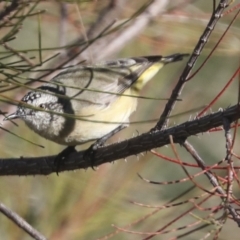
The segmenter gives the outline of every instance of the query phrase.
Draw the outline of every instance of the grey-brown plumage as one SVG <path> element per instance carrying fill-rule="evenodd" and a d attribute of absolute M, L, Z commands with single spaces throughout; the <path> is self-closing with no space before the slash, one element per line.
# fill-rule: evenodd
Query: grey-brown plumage
<path fill-rule="evenodd" d="M 142 86 L 147 82 L 156 74 L 161 67 L 168 63 L 181 60 L 188 54 L 175 54 L 167 57 L 157 56 L 153 56 L 125 59 L 110 61 L 94 65 L 77 67 L 59 74 L 52 80 L 33 91 L 28 92 L 21 101 L 28 104 L 33 108 L 28 108 L 25 106 L 19 105 L 16 112 L 8 116 L 6 119 L 20 118 L 25 121 L 28 127 L 33 130 L 41 136 L 60 144 L 72 146 L 99 139 L 108 134 L 121 125 L 128 125 L 131 113 L 135 111 L 137 104 L 137 98 L 130 97 L 125 95 L 137 95 Z M 68 114 L 67 116 L 60 114 Z"/>

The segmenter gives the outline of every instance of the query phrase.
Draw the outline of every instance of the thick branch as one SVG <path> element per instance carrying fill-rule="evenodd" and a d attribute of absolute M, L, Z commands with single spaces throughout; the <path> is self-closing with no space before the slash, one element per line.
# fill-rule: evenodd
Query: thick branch
<path fill-rule="evenodd" d="M 240 117 L 239 105 L 236 105 L 223 111 L 220 111 L 203 117 L 199 119 L 192 120 L 171 128 L 160 131 L 145 133 L 137 137 L 101 148 L 96 151 L 93 161 L 95 166 L 108 162 L 110 162 L 151 150 L 151 149 L 161 147 L 170 143 L 169 139 L 169 135 L 172 135 L 175 143 L 181 143 L 189 137 L 204 132 L 208 131 L 213 128 L 221 126 L 223 122 L 223 118 L 227 118 L 231 123 Z M 47 156 L 45 157 L 32 158 L 8 159 L 0 159 L 0 175 L 34 175 L 38 174 L 47 175 L 56 171 L 56 167 L 54 164 L 54 160 L 56 156 Z M 84 151 L 71 154 L 58 171 L 62 171 L 80 169 L 85 169 L 91 166 L 92 162 L 83 160 Z"/>

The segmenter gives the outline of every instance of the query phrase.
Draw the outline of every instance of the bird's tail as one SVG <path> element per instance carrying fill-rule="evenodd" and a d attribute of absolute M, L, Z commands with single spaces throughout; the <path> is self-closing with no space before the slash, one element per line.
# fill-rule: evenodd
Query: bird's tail
<path fill-rule="evenodd" d="M 183 58 L 189 56 L 190 54 L 185 53 L 183 54 L 178 53 L 171 55 L 163 57 L 162 57 L 161 61 L 165 63 L 165 64 L 169 63 L 183 60 Z"/>
<path fill-rule="evenodd" d="M 167 56 L 155 55 L 139 57 L 133 58 L 136 62 L 146 61 L 146 58 L 149 63 L 155 63 L 160 62 L 164 64 L 165 64 L 169 63 L 183 60 L 183 58 L 189 56 L 189 54 L 185 53 L 183 54 L 178 53 L 171 55 Z"/>

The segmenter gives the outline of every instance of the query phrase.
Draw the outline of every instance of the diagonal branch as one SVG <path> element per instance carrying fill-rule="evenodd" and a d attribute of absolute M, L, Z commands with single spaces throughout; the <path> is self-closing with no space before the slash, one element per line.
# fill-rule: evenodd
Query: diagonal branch
<path fill-rule="evenodd" d="M 229 211 L 234 220 L 238 225 L 240 228 L 240 216 L 237 212 L 235 208 L 229 203 L 226 200 L 227 195 L 223 188 L 219 184 L 217 179 L 211 171 L 212 170 L 209 170 L 204 173 L 206 175 L 213 186 L 216 187 L 216 192 L 220 194 L 222 201 L 225 203 L 226 207 Z M 206 166 L 204 161 L 203 160 L 198 154 L 192 145 L 187 141 L 186 141 L 182 144 L 186 150 L 190 153 L 202 170 L 206 170 Z"/>
<path fill-rule="evenodd" d="M 12 0 L 12 3 L 8 6 L 2 11 L 0 13 L 0 20 L 1 20 L 8 15 L 13 11 L 15 11 L 19 5 L 19 0 Z"/>
<path fill-rule="evenodd" d="M 91 53 L 94 52 L 94 58 L 99 55 L 99 51 L 105 51 L 106 43 L 112 41 L 110 40 L 116 36 L 114 35 L 109 35 L 104 38 L 100 37 L 116 20 L 120 15 L 124 9 L 124 4 L 126 4 L 126 0 L 110 0 L 108 5 L 100 12 L 97 19 L 93 25 L 89 29 L 87 32 L 87 38 L 90 41 L 85 41 L 84 37 L 81 36 L 72 42 L 69 47 L 66 46 L 62 51 L 56 51 L 60 54 L 49 63 L 41 65 L 41 69 L 47 68 L 53 70 L 38 73 L 31 76 L 31 78 L 49 80 L 53 77 L 58 73 L 57 69 L 61 69 L 64 66 L 74 65 L 84 60 L 89 60 L 89 52 L 84 50 L 88 49 L 91 45 Z M 103 43 L 104 41 L 104 46 L 102 47 Z"/>
<path fill-rule="evenodd" d="M 163 13 L 166 11 L 166 8 L 170 1 L 166 0 L 155 0 L 150 3 L 149 4 L 147 8 L 142 12 L 140 16 L 135 19 L 134 19 L 133 23 L 125 29 L 114 39 L 108 44 L 107 48 L 102 51 L 100 55 L 101 60 L 102 59 L 106 58 L 117 51 L 119 51 L 124 45 L 125 44 L 129 42 L 142 32 L 146 27 L 154 18 Z"/>
<path fill-rule="evenodd" d="M 35 239 L 38 240 L 46 240 L 47 238 L 45 237 L 35 229 L 22 218 L 17 214 L 10 209 L 6 207 L 3 203 L 0 203 L 0 212 L 1 212 L 7 217 L 10 219 L 22 229 Z"/>
<path fill-rule="evenodd" d="M 174 107 L 176 102 L 176 99 L 180 96 L 188 77 L 197 60 L 197 59 L 204 47 L 218 21 L 221 17 L 222 13 L 224 10 L 228 5 L 228 0 L 221 0 L 219 3 L 218 7 L 214 10 L 211 18 L 205 30 L 199 40 L 188 62 L 188 63 L 183 71 L 182 75 L 181 75 L 177 84 L 173 90 L 171 96 L 164 109 L 157 124 L 151 131 L 153 131 L 160 130 L 166 126 L 166 121 Z"/>
<path fill-rule="evenodd" d="M 223 118 L 226 118 L 231 123 L 240 117 L 239 105 L 236 105 L 223 111 L 222 110 L 194 120 L 183 123 L 165 130 L 145 133 L 141 135 L 122 142 L 103 147 L 96 150 L 93 160 L 95 166 L 97 166 L 107 162 L 111 162 L 120 159 L 125 158 L 132 155 L 136 155 L 143 152 L 150 151 L 151 149 L 161 147 L 170 143 L 169 140 L 169 135 L 172 135 L 174 143 L 182 143 L 189 137 L 223 125 Z M 45 156 L 47 157 L 29 158 L 22 158 L 0 159 L 0 175 L 34 175 L 38 174 L 47 175 L 56 172 L 56 167 L 54 164 L 54 160 L 56 156 Z M 85 161 L 83 158 L 85 151 L 81 151 L 70 155 L 58 170 L 59 172 L 80 169 L 85 169 L 92 166 L 92 161 Z"/>

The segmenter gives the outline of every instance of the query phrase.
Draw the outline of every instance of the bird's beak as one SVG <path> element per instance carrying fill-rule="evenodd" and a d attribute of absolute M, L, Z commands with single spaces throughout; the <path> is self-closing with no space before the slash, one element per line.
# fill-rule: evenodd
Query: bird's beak
<path fill-rule="evenodd" d="M 19 116 L 16 112 L 14 113 L 13 113 L 5 117 L 3 120 L 4 121 L 15 119 L 19 118 Z"/>

